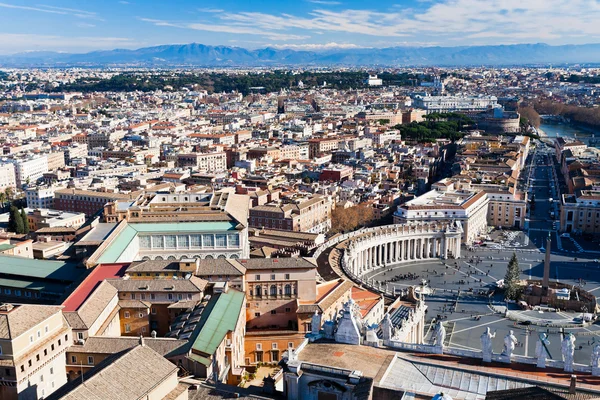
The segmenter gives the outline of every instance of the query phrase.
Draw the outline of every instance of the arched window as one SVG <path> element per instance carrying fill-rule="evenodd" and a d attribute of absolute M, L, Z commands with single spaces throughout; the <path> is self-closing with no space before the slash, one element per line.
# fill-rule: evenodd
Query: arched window
<path fill-rule="evenodd" d="M 273 284 L 270 288 L 270 295 L 273 296 L 277 296 L 277 287 L 274 285 Z"/>
<path fill-rule="evenodd" d="M 213 259 L 215 258 L 211 255 L 208 255 L 204 258 L 207 259 Z"/>
<path fill-rule="evenodd" d="M 287 296 L 291 296 L 292 292 L 291 285 L 287 284 L 284 289 L 284 294 Z"/>
<path fill-rule="evenodd" d="M 255 289 L 255 296 L 261 297 L 262 295 L 262 291 L 261 286 L 256 286 Z"/>

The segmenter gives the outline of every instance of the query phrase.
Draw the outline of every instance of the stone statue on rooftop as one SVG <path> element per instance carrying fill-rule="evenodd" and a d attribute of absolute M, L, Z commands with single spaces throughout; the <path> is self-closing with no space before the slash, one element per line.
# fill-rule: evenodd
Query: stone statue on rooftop
<path fill-rule="evenodd" d="M 593 347 L 592 351 L 591 360 L 592 374 L 596 376 L 600 375 L 600 342 L 596 342 Z"/>
<path fill-rule="evenodd" d="M 446 335 L 446 331 L 441 320 L 437 322 L 436 332 L 435 343 L 436 347 L 442 348 L 443 350 L 444 346 L 444 343 Z"/>
<path fill-rule="evenodd" d="M 315 309 L 315 312 L 312 317 L 311 322 L 311 333 L 315 335 L 319 333 L 321 326 L 321 317 L 319 313 Z"/>
<path fill-rule="evenodd" d="M 536 344 L 536 348 L 535 353 L 537 360 L 537 366 L 540 368 L 545 368 L 546 364 L 546 360 L 549 356 L 547 348 L 550 343 L 547 333 L 541 333 Z"/>
<path fill-rule="evenodd" d="M 564 338 L 561 343 L 561 350 L 562 356 L 564 363 L 564 370 L 567 372 L 573 372 L 574 354 L 576 337 L 569 332 Z"/>
<path fill-rule="evenodd" d="M 515 348 L 515 346 L 518 341 L 514 334 L 513 330 L 510 330 L 508 334 L 505 336 L 504 341 L 504 347 L 503 352 L 502 354 L 510 358 Z"/>
<path fill-rule="evenodd" d="M 491 362 L 493 351 L 493 345 L 492 340 L 496 334 L 491 332 L 490 328 L 488 326 L 484 333 L 480 337 L 482 346 L 483 360 L 485 362 Z"/>

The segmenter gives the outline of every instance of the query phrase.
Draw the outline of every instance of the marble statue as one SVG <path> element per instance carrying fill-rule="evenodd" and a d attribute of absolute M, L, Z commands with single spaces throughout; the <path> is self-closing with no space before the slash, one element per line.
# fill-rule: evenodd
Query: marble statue
<path fill-rule="evenodd" d="M 321 317 L 318 312 L 318 311 L 315 310 L 315 312 L 312 317 L 311 322 L 311 333 L 314 335 L 320 334 L 319 333 L 321 326 Z"/>
<path fill-rule="evenodd" d="M 592 351 L 591 360 L 592 374 L 596 376 L 600 375 L 600 342 L 597 342 L 593 347 Z"/>
<path fill-rule="evenodd" d="M 548 352 L 547 347 L 550 343 L 547 333 L 541 333 L 538 340 L 536 344 L 535 354 L 537 359 L 537 367 L 541 368 L 545 368 L 546 364 L 546 360 L 549 356 Z"/>
<path fill-rule="evenodd" d="M 444 341 L 446 336 L 446 330 L 441 321 L 438 321 L 436 329 L 436 334 L 435 343 L 436 347 L 439 347 L 443 349 L 444 345 Z"/>
<path fill-rule="evenodd" d="M 564 363 L 564 370 L 567 372 L 573 372 L 574 354 L 576 337 L 569 332 L 562 341 L 561 346 L 561 350 L 562 356 Z"/>
<path fill-rule="evenodd" d="M 393 339 L 393 325 L 390 317 L 388 313 L 384 316 L 381 326 L 382 324 L 382 337 L 384 341 Z"/>
<path fill-rule="evenodd" d="M 515 348 L 515 346 L 518 341 L 514 334 L 513 330 L 510 330 L 508 334 L 505 336 L 504 341 L 504 347 L 503 352 L 502 354 L 510 358 Z"/>
<path fill-rule="evenodd" d="M 484 333 L 480 337 L 482 346 L 483 360 L 485 362 L 491 362 L 492 359 L 493 349 L 492 339 L 494 338 L 496 334 L 491 332 L 490 328 L 488 326 Z"/>

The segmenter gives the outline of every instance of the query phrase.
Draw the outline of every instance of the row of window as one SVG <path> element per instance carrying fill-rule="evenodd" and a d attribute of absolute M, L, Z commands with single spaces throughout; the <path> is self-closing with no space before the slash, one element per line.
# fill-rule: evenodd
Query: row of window
<path fill-rule="evenodd" d="M 94 365 L 94 357 L 92 356 L 88 356 L 87 359 L 87 364 L 90 365 Z M 75 365 L 78 364 L 78 361 L 76 356 L 72 355 L 71 358 L 71 364 Z"/>
<path fill-rule="evenodd" d="M 27 363 L 28 367 L 32 367 L 33 365 L 32 359 L 29 359 Z M 40 353 L 36 354 L 36 362 L 39 362 L 41 360 Z M 25 372 L 25 366 L 23 363 L 20 367 L 20 372 Z M 43 349 L 43 353 L 45 357 L 48 356 L 48 349 Z M 55 349 L 55 346 L 53 342 L 50 346 L 52 353 Z M 58 338 L 58 343 L 57 341 L 59 348 L 62 344 L 62 340 Z M 66 344 L 67 342 L 68 344 L 68 335 L 65 335 L 64 339 Z M 33 336 L 34 335 L 30 336 L 30 342 L 33 343 Z M 42 332 L 38 331 L 38 337 L 41 337 L 41 333 Z M 53 370 L 51 369 L 51 370 L 53 374 Z M 48 332 L 47 329 L 46 332 Z"/>
<path fill-rule="evenodd" d="M 22 291 L 18 289 L 14 289 L 14 292 L 13 290 L 9 288 L 5 288 L 4 290 L 4 294 L 7 295 L 21 296 L 39 298 L 40 296 L 39 292 L 35 291 Z"/>
<path fill-rule="evenodd" d="M 260 281 L 261 279 L 261 275 L 257 274 L 255 276 L 255 280 Z M 270 277 L 271 280 L 276 280 L 276 276 L 275 274 L 271 274 Z M 290 278 L 290 274 L 286 273 L 285 276 L 285 280 L 289 280 Z"/>
<path fill-rule="evenodd" d="M 271 310 L 270 313 L 271 315 L 275 315 L 277 314 L 277 310 Z M 257 318 L 261 316 L 260 312 L 255 312 L 254 315 Z M 287 313 L 291 312 L 291 308 L 287 307 L 289 308 L 285 308 L 285 313 Z"/>
<path fill-rule="evenodd" d="M 283 291 L 279 289 L 279 293 L 280 295 L 291 296 L 292 294 L 292 289 L 291 285 L 287 284 L 286 286 L 285 284 Z M 256 286 L 255 286 L 254 290 L 255 296 L 260 297 L 263 295 L 263 291 L 262 287 L 260 285 Z M 275 285 L 271 285 L 269 289 L 269 295 L 272 296 L 277 296 L 278 292 L 277 286 Z M 296 290 L 294 287 L 293 292 L 293 294 L 296 295 Z M 265 289 L 265 296 L 266 294 L 266 287 Z"/>
<path fill-rule="evenodd" d="M 240 246 L 239 234 L 196 234 L 194 235 L 143 235 L 139 236 L 140 249 L 151 249 L 180 248 L 221 248 L 234 247 L 236 248 Z"/>
<path fill-rule="evenodd" d="M 167 296 L 168 300 L 182 300 L 185 298 L 188 300 L 192 300 L 194 294 L 190 293 L 168 293 Z M 130 296 L 133 301 L 137 299 L 142 300 L 146 300 L 147 297 L 146 293 L 131 293 Z M 149 300 L 156 300 L 156 293 L 149 293 Z M 122 293 L 122 297 L 126 297 L 126 293 Z"/>

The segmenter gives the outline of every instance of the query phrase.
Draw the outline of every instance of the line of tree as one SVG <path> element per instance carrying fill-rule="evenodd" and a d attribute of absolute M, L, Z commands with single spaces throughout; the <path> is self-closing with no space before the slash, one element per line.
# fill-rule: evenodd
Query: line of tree
<path fill-rule="evenodd" d="M 594 127 L 600 127 L 600 108 L 586 107 L 561 103 L 549 100 L 543 100 L 545 101 L 535 102 L 534 107 L 535 111 L 543 115 L 559 115 L 568 118 L 574 122 Z"/>
<path fill-rule="evenodd" d="M 529 105 L 528 105 L 518 107 L 518 111 L 520 115 L 520 121 L 521 127 L 526 129 L 530 125 L 538 129 L 541 123 L 541 119 L 539 113 L 535 109 L 535 108 Z"/>
<path fill-rule="evenodd" d="M 600 83 L 600 77 L 596 76 L 585 76 L 579 75 L 571 74 L 567 77 L 563 75 L 561 76 L 560 80 L 564 82 L 577 83 L 581 83 L 579 82 L 590 84 L 596 84 Z"/>
<path fill-rule="evenodd" d="M 30 231 L 27 215 L 24 209 L 19 210 L 16 206 L 12 205 L 11 204 L 8 225 L 8 231 L 17 233 L 18 234 L 28 234 Z"/>
<path fill-rule="evenodd" d="M 456 141 L 464 136 L 463 130 L 473 124 L 473 120 L 464 114 L 456 113 L 432 113 L 425 116 L 426 121 L 418 122 L 413 122 L 409 124 L 404 124 L 396 125 L 394 128 L 399 130 L 403 139 L 414 140 L 421 142 L 433 142 L 437 139 L 448 139 L 452 141 Z"/>
<path fill-rule="evenodd" d="M 178 90 L 184 87 L 193 87 L 197 90 L 205 90 L 211 93 L 227 92 L 236 91 L 246 95 L 252 92 L 252 88 L 262 88 L 267 92 L 276 92 L 282 89 L 297 88 L 301 80 L 306 87 L 321 86 L 326 83 L 328 87 L 339 89 L 361 88 L 366 86 L 367 73 L 359 71 L 339 71 L 321 72 L 307 71 L 299 73 L 293 73 L 289 71 L 272 71 L 274 72 L 237 74 L 227 73 L 191 73 L 187 72 L 162 74 L 158 73 L 154 74 L 140 73 L 133 72 L 120 74 L 107 79 L 94 77 L 80 78 L 74 82 L 61 85 L 50 90 L 57 92 L 112 92 L 147 91 L 164 90 L 168 87 Z M 409 86 L 419 82 L 419 77 L 413 74 L 403 73 L 384 73 L 380 77 L 385 85 Z"/>

